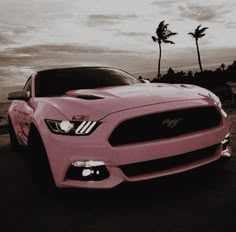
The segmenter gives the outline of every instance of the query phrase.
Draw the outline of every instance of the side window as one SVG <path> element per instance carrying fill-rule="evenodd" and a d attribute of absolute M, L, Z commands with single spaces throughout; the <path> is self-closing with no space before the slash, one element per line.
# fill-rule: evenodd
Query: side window
<path fill-rule="evenodd" d="M 24 92 L 26 92 L 28 97 L 31 97 L 32 95 L 31 91 L 32 81 L 31 77 L 30 77 L 25 85 L 23 89 Z"/>

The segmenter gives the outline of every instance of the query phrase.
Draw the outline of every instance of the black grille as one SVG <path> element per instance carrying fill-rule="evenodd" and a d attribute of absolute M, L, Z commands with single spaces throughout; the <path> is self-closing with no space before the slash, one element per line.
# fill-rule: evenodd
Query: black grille
<path fill-rule="evenodd" d="M 126 144 L 156 140 L 165 138 L 169 138 L 194 132 L 205 130 L 219 125 L 221 121 L 221 115 L 215 107 L 200 107 L 194 108 L 180 110 L 170 111 L 147 115 L 127 120 L 118 125 L 113 132 L 109 138 L 109 142 L 112 146 L 116 146 Z"/>
<path fill-rule="evenodd" d="M 148 161 L 137 163 L 124 165 L 120 166 L 120 168 L 124 174 L 128 177 L 132 177 L 150 173 L 161 172 L 159 171 L 169 170 L 173 168 L 176 168 L 186 164 L 193 163 L 200 160 L 214 156 L 216 152 L 218 145 L 214 145 L 206 148 L 183 154 L 175 156 L 164 158 Z"/>

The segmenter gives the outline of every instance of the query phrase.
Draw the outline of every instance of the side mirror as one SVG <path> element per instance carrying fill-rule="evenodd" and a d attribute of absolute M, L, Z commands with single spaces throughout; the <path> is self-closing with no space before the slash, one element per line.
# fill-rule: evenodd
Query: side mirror
<path fill-rule="evenodd" d="M 21 100 L 25 101 L 29 100 L 29 97 L 26 92 L 22 91 L 13 91 L 15 92 L 10 92 L 8 95 L 8 100 Z"/>

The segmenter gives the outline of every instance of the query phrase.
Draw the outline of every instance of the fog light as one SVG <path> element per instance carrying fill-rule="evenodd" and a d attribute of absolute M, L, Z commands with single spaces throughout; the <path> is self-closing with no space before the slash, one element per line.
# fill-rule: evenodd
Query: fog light
<path fill-rule="evenodd" d="M 109 177 L 109 173 L 103 161 L 96 161 L 91 160 L 87 161 L 74 161 L 69 168 L 66 174 L 65 180 L 66 179 L 76 180 L 85 181 L 97 181 L 102 180 Z"/>
<path fill-rule="evenodd" d="M 87 161 L 74 161 L 72 164 L 72 166 L 77 167 L 96 167 L 105 165 L 106 164 L 102 161 L 98 161 L 91 160 Z"/>
<path fill-rule="evenodd" d="M 222 146 L 222 150 L 225 150 L 229 144 L 230 141 L 229 132 L 225 137 L 223 141 L 221 143 L 223 147 Z"/>
<path fill-rule="evenodd" d="M 230 158 L 232 154 L 231 155 L 231 151 L 227 149 L 227 150 L 222 151 L 222 157 L 229 158 Z"/>
<path fill-rule="evenodd" d="M 94 173 L 94 171 L 90 169 L 83 169 L 82 172 L 82 176 L 85 177 L 89 176 Z"/>
<path fill-rule="evenodd" d="M 231 148 L 229 144 L 230 142 L 229 132 L 225 137 L 223 141 L 221 142 L 222 146 L 222 157 L 230 158 L 232 154 Z"/>

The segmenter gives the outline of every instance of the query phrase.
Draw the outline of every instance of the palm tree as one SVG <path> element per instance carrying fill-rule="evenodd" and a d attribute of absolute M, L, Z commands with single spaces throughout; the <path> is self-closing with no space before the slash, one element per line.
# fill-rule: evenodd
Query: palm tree
<path fill-rule="evenodd" d="M 154 36 L 152 36 L 152 39 L 153 41 L 158 43 L 159 47 L 159 52 L 158 69 L 157 77 L 159 80 L 161 76 L 160 73 L 161 57 L 162 53 L 161 48 L 161 43 L 165 43 L 174 44 L 174 42 L 168 39 L 172 36 L 176 35 L 178 33 L 173 32 L 168 29 L 169 24 L 165 24 L 165 21 L 161 21 L 159 24 L 158 28 L 156 30 L 156 37 Z"/>
<path fill-rule="evenodd" d="M 207 28 L 208 30 L 208 27 L 203 27 L 202 29 L 200 24 L 195 30 L 194 32 L 189 32 L 188 34 L 192 36 L 195 39 L 197 51 L 198 59 L 200 69 L 201 73 L 203 71 L 202 67 L 200 54 L 198 42 L 198 39 L 204 37 L 205 35 L 205 33 L 204 33 Z"/>

